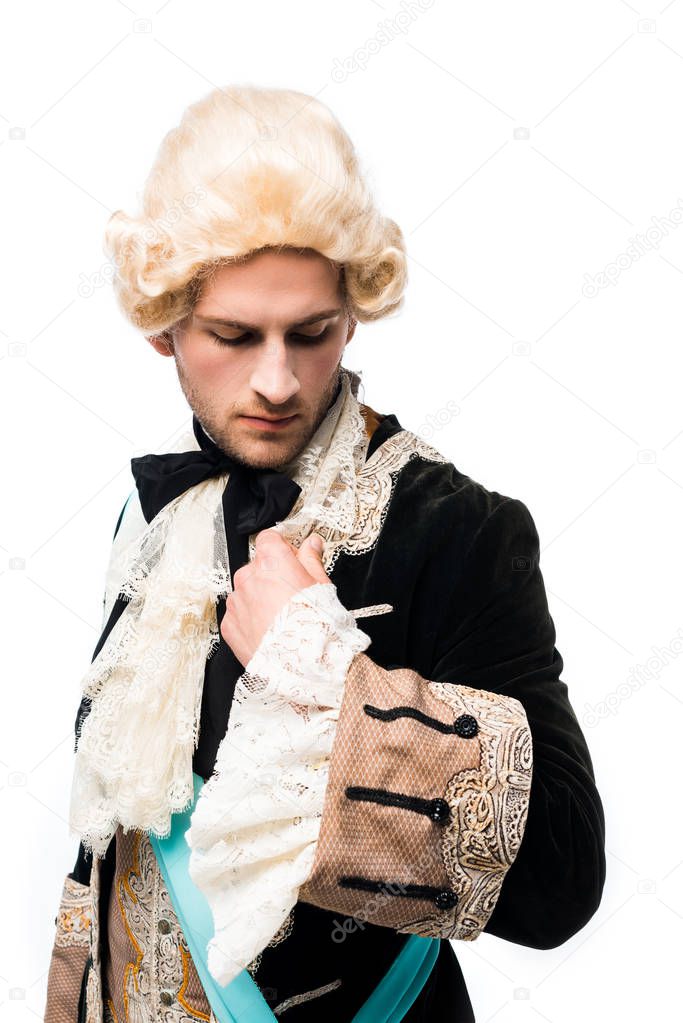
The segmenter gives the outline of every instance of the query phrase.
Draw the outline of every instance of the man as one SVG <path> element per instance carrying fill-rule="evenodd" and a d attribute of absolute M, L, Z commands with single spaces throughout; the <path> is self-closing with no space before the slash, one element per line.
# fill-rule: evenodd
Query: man
<path fill-rule="evenodd" d="M 203 287 L 189 315 L 170 331 L 148 338 L 158 353 L 172 357 L 193 417 L 193 434 L 178 453 L 133 460 L 136 489 L 119 517 L 105 599 L 104 627 L 79 712 L 72 820 L 83 839 L 74 871 L 65 880 L 49 977 L 46 1022 L 216 1019 L 152 840 L 187 803 L 187 755 L 204 783 L 188 833 L 191 877 L 211 907 L 214 930 L 207 969 L 220 984 L 247 969 L 276 1019 L 350 1021 L 367 1002 L 412 934 L 438 941 L 438 956 L 419 992 L 394 1019 L 466 1022 L 475 1018 L 450 939 L 474 940 L 482 931 L 541 950 L 559 946 L 587 923 L 600 903 L 605 874 L 604 819 L 589 752 L 569 700 L 540 570 L 538 533 L 524 503 L 483 487 L 389 416 L 357 403 L 358 377 L 340 366 L 354 329 L 339 268 L 313 250 L 268 248 L 218 270 Z M 229 578 L 225 579 L 191 523 L 213 521 L 222 508 Z M 192 544 L 197 567 L 210 561 L 217 574 L 213 606 L 190 593 Z M 203 657 L 207 672 L 199 689 L 181 683 Z M 180 644 L 164 640 L 183 621 L 192 621 Z M 163 604 L 177 582 L 175 619 Z M 176 536 L 175 555 L 188 561 L 164 561 Z M 214 607 L 214 633 L 204 607 Z M 125 642 L 137 655 L 124 662 Z"/>

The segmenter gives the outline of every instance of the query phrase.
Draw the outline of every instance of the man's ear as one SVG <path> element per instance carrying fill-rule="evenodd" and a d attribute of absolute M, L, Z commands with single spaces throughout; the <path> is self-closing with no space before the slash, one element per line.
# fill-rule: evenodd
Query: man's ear
<path fill-rule="evenodd" d="M 173 340 L 169 331 L 165 331 L 159 334 L 147 337 L 147 340 L 158 353 L 165 356 L 174 356 Z"/>

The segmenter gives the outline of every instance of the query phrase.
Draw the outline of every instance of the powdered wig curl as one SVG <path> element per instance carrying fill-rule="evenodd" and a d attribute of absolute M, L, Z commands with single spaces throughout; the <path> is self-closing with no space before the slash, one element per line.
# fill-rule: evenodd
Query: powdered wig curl
<path fill-rule="evenodd" d="M 179 124 L 164 136 L 143 191 L 139 215 L 133 217 L 120 210 L 112 215 L 105 230 L 105 249 L 115 268 L 114 287 L 119 306 L 132 324 L 148 335 L 161 333 L 189 315 L 205 281 L 220 266 L 240 260 L 259 250 L 274 247 L 313 249 L 332 261 L 341 270 L 344 300 L 350 315 L 360 322 L 376 321 L 401 306 L 407 278 L 404 238 L 398 224 L 380 214 L 362 177 L 352 141 L 328 107 L 310 95 L 291 90 L 236 85 L 213 91 L 186 109 Z"/>

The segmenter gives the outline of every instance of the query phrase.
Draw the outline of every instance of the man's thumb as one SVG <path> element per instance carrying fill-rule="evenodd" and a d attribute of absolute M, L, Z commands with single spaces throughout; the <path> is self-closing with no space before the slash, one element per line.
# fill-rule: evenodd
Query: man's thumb
<path fill-rule="evenodd" d="M 318 554 L 322 555 L 323 547 L 324 546 L 322 537 L 318 534 L 314 533 L 309 536 L 311 546 Z"/>
<path fill-rule="evenodd" d="M 328 577 L 322 562 L 323 540 L 318 534 L 310 534 L 303 542 L 299 549 L 299 558 L 308 572 L 318 581 L 327 581 Z"/>

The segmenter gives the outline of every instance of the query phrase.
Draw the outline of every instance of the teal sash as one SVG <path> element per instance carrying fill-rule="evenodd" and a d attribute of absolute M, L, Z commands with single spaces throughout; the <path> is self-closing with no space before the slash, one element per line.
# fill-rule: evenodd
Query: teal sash
<path fill-rule="evenodd" d="M 194 773 L 194 802 L 185 811 L 172 815 L 170 835 L 162 839 L 150 833 L 149 838 L 199 977 L 212 1010 L 219 1023 L 277 1023 L 277 1019 L 248 970 L 244 969 L 226 986 L 222 986 L 209 974 L 206 947 L 214 932 L 212 913 L 203 894 L 194 884 L 189 874 L 190 849 L 185 838 L 194 804 L 204 783 L 200 776 Z M 411 934 L 376 988 L 354 1016 L 351 1023 L 399 1023 L 412 1005 L 429 977 L 439 952 L 440 939 Z"/>

